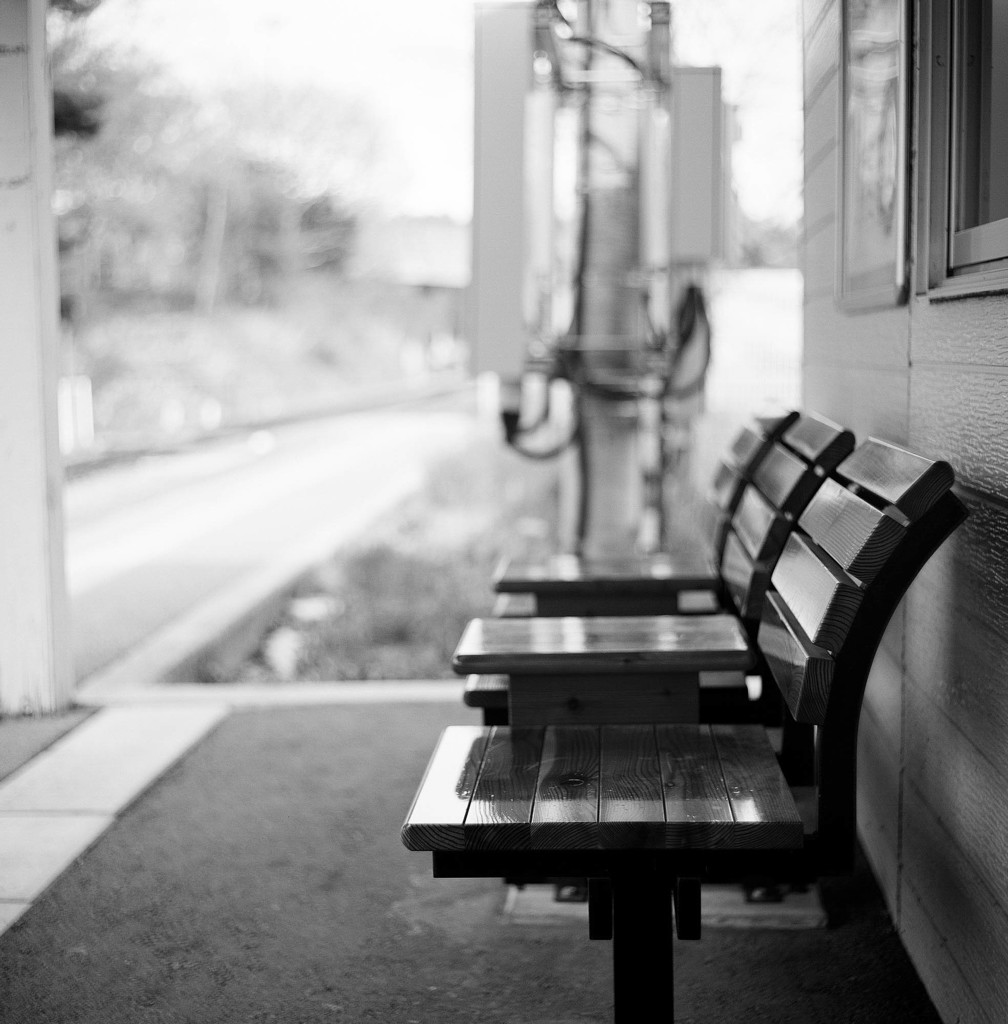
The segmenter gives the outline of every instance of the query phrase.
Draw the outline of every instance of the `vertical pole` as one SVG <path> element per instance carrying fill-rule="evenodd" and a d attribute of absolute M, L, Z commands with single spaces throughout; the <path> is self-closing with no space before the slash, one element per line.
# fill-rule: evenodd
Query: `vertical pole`
<path fill-rule="evenodd" d="M 636 548 L 643 506 L 643 487 L 638 446 L 638 408 L 636 398 L 606 393 L 604 385 L 614 380 L 634 381 L 635 358 L 640 348 L 639 292 L 631 283 L 638 269 L 639 249 L 637 123 L 629 108 L 614 104 L 602 85 L 587 87 L 584 131 L 581 144 L 584 151 L 583 201 L 586 205 L 583 266 L 577 323 L 588 378 L 602 384 L 603 388 L 583 388 L 580 396 L 583 553 L 591 557 L 626 554 Z M 602 3 L 585 0 L 578 8 L 578 34 L 587 37 L 603 37 L 606 25 Z M 604 51 L 585 47 L 585 67 L 591 71 L 624 70 L 624 65 Z M 606 350 L 603 355 L 592 355 L 593 348 Z"/>
<path fill-rule="evenodd" d="M 45 42 L 46 0 L 5 0 L 0 6 L 0 370 L 0 599 L 0 714 L 51 712 L 68 705 L 72 691 L 69 619 L 63 567 L 62 477 L 56 415 L 59 334 L 57 257 L 51 203 L 52 181 L 52 107 Z"/>
<path fill-rule="evenodd" d="M 674 1021 L 672 921 L 672 880 L 645 871 L 612 878 L 613 899 L 614 1024 L 641 1024 L 645 1021 Z"/>

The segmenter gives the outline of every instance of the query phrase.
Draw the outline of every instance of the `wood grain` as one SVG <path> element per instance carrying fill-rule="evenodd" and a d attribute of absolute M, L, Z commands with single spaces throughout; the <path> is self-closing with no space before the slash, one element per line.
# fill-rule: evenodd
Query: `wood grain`
<path fill-rule="evenodd" d="M 531 844 L 530 822 L 544 738 L 542 729 L 521 729 L 496 727 L 490 736 L 464 823 L 463 830 L 465 849 L 528 849 Z"/>
<path fill-rule="evenodd" d="M 818 466 L 830 473 L 841 460 L 849 454 L 854 446 L 854 437 L 850 430 L 844 428 L 830 420 L 815 414 L 805 413 L 783 434 L 783 439 L 787 445 L 814 466 Z"/>
<path fill-rule="evenodd" d="M 936 819 L 914 787 L 906 787 L 904 799 L 903 892 L 911 891 L 933 927 L 943 938 L 947 954 L 984 1012 L 973 1020 L 997 1020 L 1002 1009 L 1008 1005 L 1008 973 L 1003 969 L 1008 957 L 1008 913 L 956 846 L 948 829 Z M 916 938 L 904 927 L 903 939 L 912 949 Z M 967 995 L 960 990 L 960 999 Z"/>
<path fill-rule="evenodd" d="M 503 593 L 518 593 L 578 595 L 644 594 L 673 595 L 682 589 L 702 589 L 716 585 L 717 573 L 705 551 L 678 549 L 673 552 L 662 552 L 646 556 L 595 558 L 585 558 L 572 555 L 554 555 L 539 561 L 511 560 L 502 566 L 494 582 L 495 589 Z"/>
<path fill-rule="evenodd" d="M 919 790 L 932 814 L 949 830 L 955 845 L 970 861 L 1003 906 L 1008 906 L 1008 805 L 1000 796 L 1008 787 L 1008 778 L 914 685 L 909 685 L 906 692 L 905 767 L 906 780 Z"/>
<path fill-rule="evenodd" d="M 509 677 L 505 675 L 482 675 L 473 673 L 468 676 L 464 685 L 463 700 L 467 706 L 477 708 L 506 708 L 508 703 Z"/>
<path fill-rule="evenodd" d="M 598 818 L 599 824 L 599 844 L 605 848 L 663 848 L 665 843 L 665 813 L 658 750 L 653 724 L 615 728 L 607 725 L 600 730 L 600 785 Z"/>
<path fill-rule="evenodd" d="M 823 724 L 835 667 L 832 656 L 827 652 L 810 644 L 806 638 L 800 635 L 800 627 L 791 622 L 785 607 L 777 595 L 771 592 L 766 600 L 758 632 L 758 643 L 787 706 L 797 722 Z"/>
<path fill-rule="evenodd" d="M 534 849 L 581 849 L 598 847 L 598 812 L 600 757 L 598 729 L 593 727 L 551 727 L 546 729 L 532 815 L 531 839 Z"/>
<path fill-rule="evenodd" d="M 905 534 L 905 529 L 891 516 L 868 504 L 834 480 L 828 478 L 813 497 L 799 521 L 802 528 L 851 575 L 865 584 L 871 583 Z"/>
<path fill-rule="evenodd" d="M 586 618 L 474 619 L 467 625 L 453 658 L 453 668 L 460 674 L 479 673 L 541 674 L 582 672 L 588 674 L 627 674 L 661 672 L 744 669 L 752 665 L 752 656 L 742 628 L 732 615 L 701 616 L 642 616 Z"/>
<path fill-rule="evenodd" d="M 722 576 L 729 595 L 740 618 L 748 620 L 760 617 L 760 609 L 754 608 L 750 598 L 751 585 L 756 571 L 756 566 L 735 534 L 732 530 L 727 537 L 722 562 Z"/>
<path fill-rule="evenodd" d="M 650 722 L 697 722 L 699 714 L 699 679 L 697 673 L 630 674 L 623 677 L 618 675 L 554 674 L 545 675 L 511 675 L 508 700 L 509 720 L 515 726 L 606 724 L 630 724 Z"/>
<path fill-rule="evenodd" d="M 788 539 L 772 576 L 772 584 L 812 643 L 835 654 L 841 647 L 863 597 L 861 589 L 838 567 L 826 563 L 801 534 L 793 533 Z"/>
<path fill-rule="evenodd" d="M 482 727 L 457 726 L 445 729 L 434 751 L 401 832 L 402 841 L 408 850 L 462 850 L 465 846 L 463 826 L 484 751 L 491 731 Z"/>
<path fill-rule="evenodd" d="M 712 725 L 711 728 L 735 822 L 732 841 L 738 846 L 748 848 L 800 848 L 803 843 L 803 825 L 789 788 L 763 728 L 759 726 Z"/>
<path fill-rule="evenodd" d="M 876 438 L 868 438 L 837 469 L 839 476 L 896 507 L 912 522 L 916 521 L 944 494 L 950 489 L 954 481 L 954 472 L 947 462 L 933 461 Z"/>
<path fill-rule="evenodd" d="M 818 482 L 807 465 L 799 458 L 780 445 L 776 443 L 764 460 L 759 465 L 754 475 L 754 481 L 771 505 L 785 514 L 796 515 L 801 511 Z"/>
<path fill-rule="evenodd" d="M 1004 668 L 1008 660 L 1008 547 L 1008 509 L 966 495 L 970 517 L 936 553 L 909 592 L 907 599 L 906 658 L 908 680 L 922 690 L 939 710 L 1007 777 L 1008 773 L 1008 689 L 1004 684 Z"/>
<path fill-rule="evenodd" d="M 720 761 L 708 727 L 659 726 L 656 731 L 666 812 L 665 845 L 671 849 L 695 847 L 722 848 L 731 847 L 734 819 L 721 771 Z"/>
<path fill-rule="evenodd" d="M 790 528 L 788 522 L 780 515 L 755 486 L 747 486 L 745 490 L 733 520 L 733 529 L 754 561 L 766 560 L 774 557 L 778 554 Z"/>

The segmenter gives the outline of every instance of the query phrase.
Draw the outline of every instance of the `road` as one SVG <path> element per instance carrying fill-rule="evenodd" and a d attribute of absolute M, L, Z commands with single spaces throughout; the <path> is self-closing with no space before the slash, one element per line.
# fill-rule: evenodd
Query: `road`
<path fill-rule="evenodd" d="M 199 636 L 227 629 L 237 617 L 349 541 L 362 535 L 373 521 L 417 489 L 430 463 L 461 450 L 474 431 L 474 416 L 455 401 L 355 414 L 253 432 L 174 454 L 148 456 L 130 465 L 111 468 L 68 482 L 65 494 L 67 584 L 71 600 L 75 668 L 78 681 L 105 688 L 150 682 L 181 659 Z"/>

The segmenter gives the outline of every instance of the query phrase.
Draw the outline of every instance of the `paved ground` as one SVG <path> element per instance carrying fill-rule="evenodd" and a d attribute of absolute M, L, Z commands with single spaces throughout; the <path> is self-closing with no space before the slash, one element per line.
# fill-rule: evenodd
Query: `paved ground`
<path fill-rule="evenodd" d="M 397 832 L 435 737 L 445 724 L 471 720 L 471 714 L 454 701 L 234 710 L 158 782 L 118 816 L 100 839 L 0 938 L 0 1020 L 7 1024 L 143 1022 L 466 1022 L 563 1024 L 610 1020 L 609 945 L 589 942 L 582 923 L 520 925 L 503 915 L 505 888 L 493 881 L 432 880 L 427 856 L 404 851 Z M 701 943 L 676 943 L 676 1020 L 698 1024 L 734 1021 L 815 1022 L 938 1022 L 891 928 L 870 878 L 863 868 L 854 880 L 826 886 L 823 898 L 837 926 L 816 931 L 784 932 L 708 929 Z"/>

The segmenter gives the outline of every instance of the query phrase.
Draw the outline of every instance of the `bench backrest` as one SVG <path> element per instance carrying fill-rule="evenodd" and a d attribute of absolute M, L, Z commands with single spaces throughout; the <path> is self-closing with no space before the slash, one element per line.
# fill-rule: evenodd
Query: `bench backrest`
<path fill-rule="evenodd" d="M 933 462 L 882 441 L 870 438 L 837 466 L 836 479 L 826 481 L 809 502 L 788 538 L 773 573 L 758 632 L 758 647 L 794 721 L 815 726 L 815 772 L 818 808 L 818 834 L 823 856 L 843 869 L 853 852 L 856 781 L 856 736 L 863 695 L 871 665 L 887 624 L 907 588 L 936 549 L 966 516 L 966 509 L 950 491 L 955 477 L 948 463 Z"/>
<path fill-rule="evenodd" d="M 853 450 L 854 440 L 851 432 L 819 416 L 805 413 L 783 432 L 780 441 L 773 443 L 753 471 L 751 482 L 745 484 L 735 512 L 729 519 L 716 554 L 725 589 L 743 622 L 754 632 L 759 621 L 771 573 L 795 522 L 826 478 Z"/>

